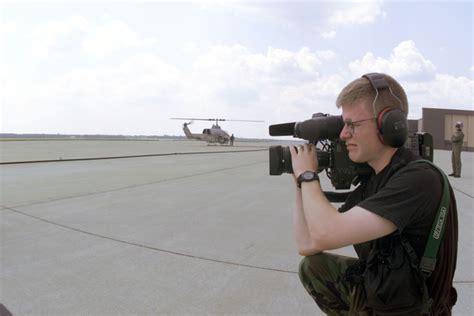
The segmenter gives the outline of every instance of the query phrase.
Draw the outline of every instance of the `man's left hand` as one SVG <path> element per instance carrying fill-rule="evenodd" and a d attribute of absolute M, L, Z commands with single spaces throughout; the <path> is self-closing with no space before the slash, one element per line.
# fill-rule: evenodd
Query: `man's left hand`
<path fill-rule="evenodd" d="M 289 146 L 292 160 L 293 173 L 296 178 L 306 170 L 317 172 L 318 168 L 318 164 L 316 151 L 316 147 L 312 144 L 304 144 L 297 147 L 293 146 Z"/>

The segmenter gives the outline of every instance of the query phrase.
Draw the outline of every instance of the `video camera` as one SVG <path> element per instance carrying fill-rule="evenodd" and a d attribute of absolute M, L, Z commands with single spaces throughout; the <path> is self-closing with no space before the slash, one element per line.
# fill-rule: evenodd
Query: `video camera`
<path fill-rule="evenodd" d="M 337 190 L 345 190 L 350 189 L 351 185 L 357 185 L 362 178 L 371 174 L 373 170 L 365 163 L 356 163 L 350 160 L 344 141 L 339 139 L 339 135 L 344 126 L 344 122 L 341 116 L 333 116 L 321 113 L 315 113 L 311 119 L 300 122 L 295 122 L 271 125 L 269 127 L 269 134 L 272 136 L 292 136 L 296 138 L 304 139 L 315 145 L 319 142 L 321 147 L 317 149 L 317 157 L 319 164 L 318 172 L 325 170 L 327 175 L 330 180 L 333 187 Z M 291 155 L 288 147 L 276 146 L 269 147 L 269 161 L 270 175 L 280 175 L 283 173 L 293 173 L 291 159 Z M 433 161 L 433 139 L 431 135 L 427 133 L 413 133 L 408 135 L 408 140 L 405 142 L 404 146 L 423 158 L 428 160 Z M 341 193 L 331 192 L 324 192 L 331 202 L 343 202 L 347 196 L 348 192 Z"/>

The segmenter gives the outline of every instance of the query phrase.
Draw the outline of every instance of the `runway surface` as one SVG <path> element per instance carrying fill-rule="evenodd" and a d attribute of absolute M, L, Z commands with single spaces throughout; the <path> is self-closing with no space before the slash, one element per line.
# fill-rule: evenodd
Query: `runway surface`
<path fill-rule="evenodd" d="M 54 162 L 12 164 L 0 165 L 1 186 L 0 235 L 1 250 L 0 303 L 15 315 L 224 315 L 307 315 L 322 314 L 301 286 L 296 273 L 300 259 L 295 249 L 293 237 L 292 214 L 294 194 L 290 176 L 268 176 L 268 143 L 236 143 L 234 147 L 208 146 L 201 142 L 175 141 L 69 141 L 33 142 L 1 142 L 0 162 L 49 160 Z M 473 214 L 474 208 L 473 153 L 463 153 L 463 177 L 459 179 L 450 178 L 459 206 L 460 239 L 458 263 L 455 278 L 459 299 L 453 315 L 471 315 L 473 308 Z M 435 163 L 450 173 L 450 151 L 435 151 Z M 80 158 L 119 157 L 130 158 L 89 160 L 74 160 Z M 352 247 L 335 251 L 348 255 L 354 255 Z M 323 187 L 331 189 L 328 179 L 322 175 Z"/>

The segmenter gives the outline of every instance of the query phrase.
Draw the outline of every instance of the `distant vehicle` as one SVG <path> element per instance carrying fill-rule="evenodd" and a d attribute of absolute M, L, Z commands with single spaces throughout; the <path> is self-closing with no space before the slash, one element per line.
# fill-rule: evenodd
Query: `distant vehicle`
<path fill-rule="evenodd" d="M 190 121 L 183 124 L 183 130 L 187 138 L 195 140 L 204 141 L 210 144 L 217 144 L 224 145 L 229 144 L 231 137 L 228 132 L 222 129 L 221 128 L 218 123 L 220 121 L 227 121 L 250 122 L 264 122 L 257 120 L 233 120 L 214 118 L 216 119 L 190 118 L 169 118 L 175 120 L 183 120 Z M 211 128 L 204 128 L 201 134 L 191 132 L 188 126 L 197 120 L 204 121 L 215 121 Z"/>

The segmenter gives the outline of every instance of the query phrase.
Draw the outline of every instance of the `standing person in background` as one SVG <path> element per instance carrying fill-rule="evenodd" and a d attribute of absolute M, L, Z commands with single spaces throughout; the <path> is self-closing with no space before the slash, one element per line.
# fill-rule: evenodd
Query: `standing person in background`
<path fill-rule="evenodd" d="M 461 154 L 464 136 L 464 133 L 462 132 L 463 124 L 462 120 L 455 123 L 455 131 L 451 138 L 452 146 L 452 168 L 453 172 L 448 176 L 453 176 L 458 179 L 461 175 L 461 169 L 462 165 L 461 160 Z"/>
<path fill-rule="evenodd" d="M 234 135 L 233 133 L 230 137 L 230 146 L 233 146 L 234 142 L 234 138 L 235 140 Z"/>

